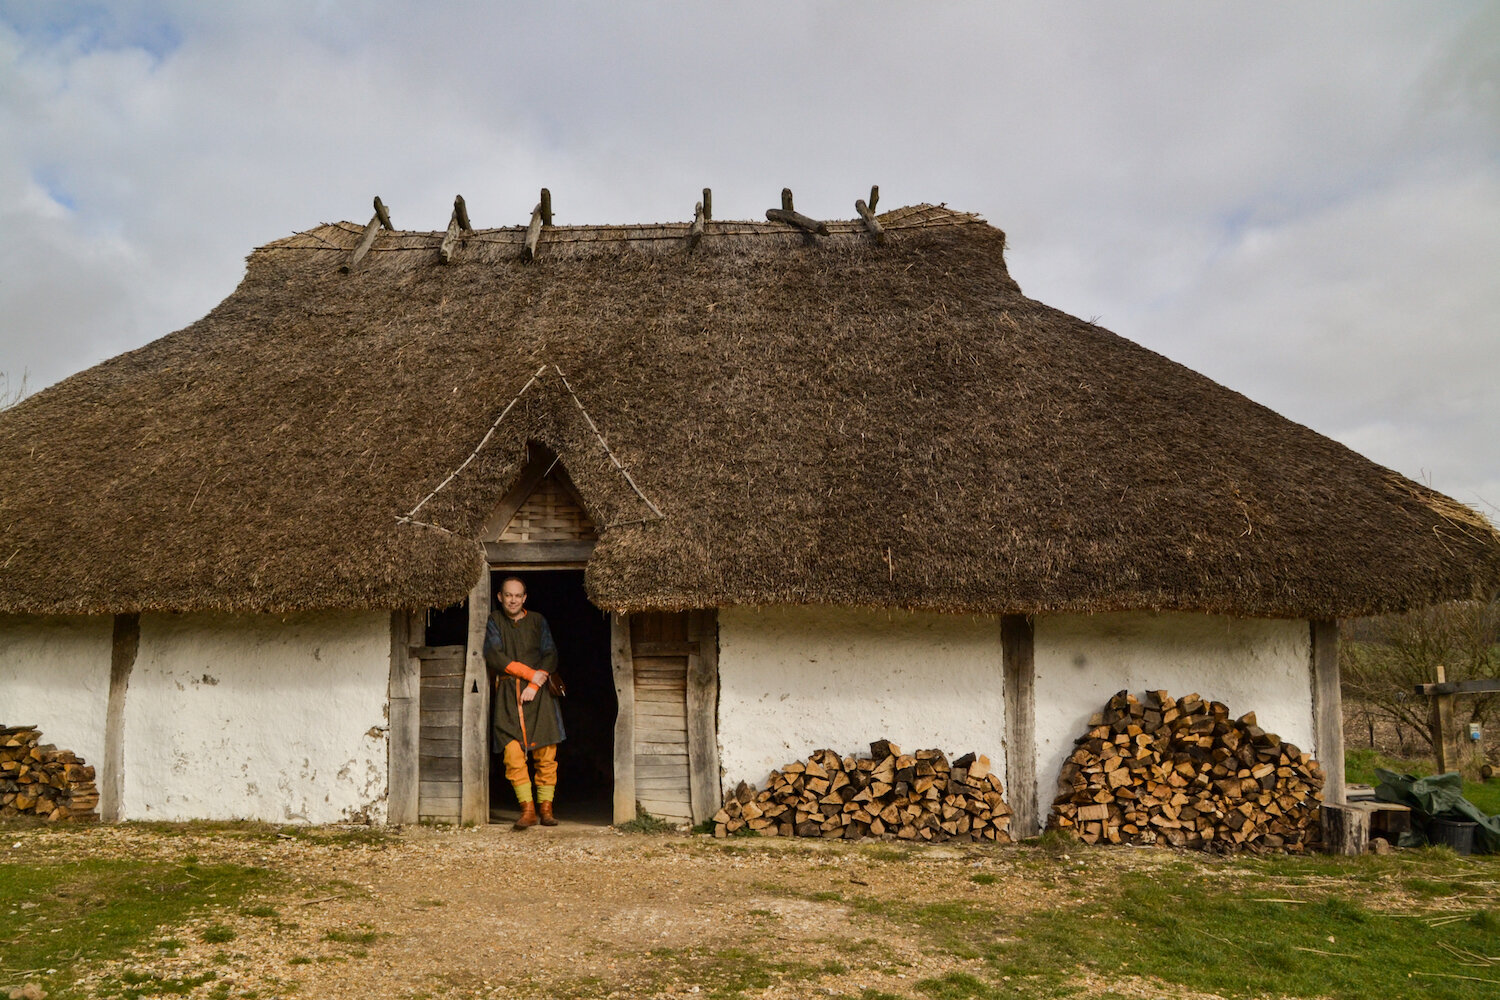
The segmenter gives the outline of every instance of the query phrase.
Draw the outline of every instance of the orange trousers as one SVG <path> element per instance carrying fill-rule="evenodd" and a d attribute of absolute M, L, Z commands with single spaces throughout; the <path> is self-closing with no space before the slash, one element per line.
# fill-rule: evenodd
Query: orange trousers
<path fill-rule="evenodd" d="M 532 779 L 527 767 L 527 755 L 518 740 L 511 740 L 504 747 L 502 753 L 506 777 L 515 789 L 519 800 L 523 803 L 532 801 Z M 556 745 L 540 746 L 532 751 L 535 772 L 536 798 L 542 801 L 552 801 L 557 778 Z"/>

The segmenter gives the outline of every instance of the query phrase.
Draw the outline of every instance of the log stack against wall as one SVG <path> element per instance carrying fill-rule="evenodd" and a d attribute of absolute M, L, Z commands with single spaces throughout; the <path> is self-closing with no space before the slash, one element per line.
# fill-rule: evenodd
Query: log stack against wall
<path fill-rule="evenodd" d="M 989 757 L 970 753 L 951 761 L 940 749 L 921 750 L 908 756 L 887 740 L 871 743 L 871 757 L 842 756 L 830 749 L 816 750 L 809 758 L 772 771 L 764 791 L 742 783 L 713 817 L 715 837 L 724 837 L 746 830 L 764 836 L 791 836 L 847 839 L 874 836 L 916 841 L 993 841 L 1007 844 L 1011 810 L 1005 802 L 1000 777 L 990 772 Z"/>
<path fill-rule="evenodd" d="M 98 820 L 99 794 L 95 781 L 95 769 L 72 752 L 40 743 L 40 733 L 36 726 L 0 727 L 0 817 L 39 816 L 51 822 L 67 819 Z"/>
<path fill-rule="evenodd" d="M 1176 700 L 1161 690 L 1148 692 L 1143 702 L 1124 690 L 1111 697 L 1103 712 L 1094 715 L 1062 768 L 1048 828 L 1074 830 L 1086 843 L 1162 843 L 1176 847 L 1304 851 L 1319 840 L 1318 820 L 1324 779 L 1320 765 L 1307 753 L 1258 727 L 1253 711 L 1233 720 L 1226 705 L 1191 694 Z"/>

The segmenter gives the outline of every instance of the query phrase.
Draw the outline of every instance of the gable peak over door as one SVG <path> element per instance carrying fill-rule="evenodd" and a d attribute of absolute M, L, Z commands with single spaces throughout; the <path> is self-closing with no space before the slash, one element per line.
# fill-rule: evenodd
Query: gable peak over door
<path fill-rule="evenodd" d="M 559 457 L 549 449 L 533 444 L 528 462 L 483 526 L 480 540 L 485 544 L 488 561 L 494 566 L 565 568 L 583 568 L 597 540 L 597 529 Z"/>

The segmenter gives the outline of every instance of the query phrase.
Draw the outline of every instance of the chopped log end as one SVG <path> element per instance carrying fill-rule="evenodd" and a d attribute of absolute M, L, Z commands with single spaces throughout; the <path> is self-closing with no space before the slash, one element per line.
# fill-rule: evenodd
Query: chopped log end
<path fill-rule="evenodd" d="M 40 817 L 48 822 L 74 820 L 86 822 L 99 819 L 96 812 L 99 800 L 95 769 L 71 751 L 40 742 L 41 732 L 34 726 L 0 727 L 0 816 L 11 817 L 28 815 Z"/>
<path fill-rule="evenodd" d="M 972 755 L 971 768 L 952 768 L 944 751 L 929 748 L 908 755 L 887 740 L 871 742 L 872 757 L 845 756 L 826 748 L 770 772 L 764 790 L 742 782 L 725 797 L 723 806 L 713 817 L 716 835 L 728 835 L 745 828 L 758 835 L 853 839 L 869 836 L 926 841 L 1007 842 L 1011 810 L 1004 801 L 998 776 L 988 773 L 988 757 Z"/>
<path fill-rule="evenodd" d="M 1321 769 L 1306 755 L 1255 726 L 1253 712 L 1231 722 L 1228 707 L 1193 694 L 1174 701 L 1166 691 L 1150 691 L 1140 700 L 1124 690 L 1109 698 L 1103 711 L 1095 714 L 1061 770 L 1048 828 L 1073 830 L 1087 843 L 1166 844 L 1197 849 L 1307 851 L 1320 842 L 1318 809 L 1323 783 Z"/>

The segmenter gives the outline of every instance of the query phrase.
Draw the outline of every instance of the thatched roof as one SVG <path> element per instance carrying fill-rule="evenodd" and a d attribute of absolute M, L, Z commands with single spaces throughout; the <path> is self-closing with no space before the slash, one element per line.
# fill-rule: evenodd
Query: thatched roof
<path fill-rule="evenodd" d="M 1493 591 L 1500 582 L 1500 536 L 1476 513 L 1136 344 L 1025 297 L 1005 269 L 1003 234 L 972 215 L 924 205 L 881 215 L 890 240 L 877 247 L 856 223 L 832 223 L 829 237 L 806 237 L 780 223 L 712 223 L 690 253 L 686 225 L 546 228 L 534 263 L 519 261 L 523 229 L 477 231 L 446 267 L 437 258 L 442 233 L 384 232 L 352 274 L 340 273 L 362 231 L 351 223 L 324 225 L 256 250 L 240 288 L 198 323 L 59 383 L 0 415 L 0 611 L 40 612 L 429 606 L 461 600 L 482 566 L 474 535 L 519 472 L 530 440 L 556 450 L 601 532 L 586 580 L 595 603 L 614 610 L 818 602 L 976 612 L 1178 609 L 1268 616 L 1347 617 Z M 414 518 L 440 528 L 398 521 L 461 465 L 516 396 L 488 443 Z M 640 487 L 637 495 L 600 439 Z"/>

